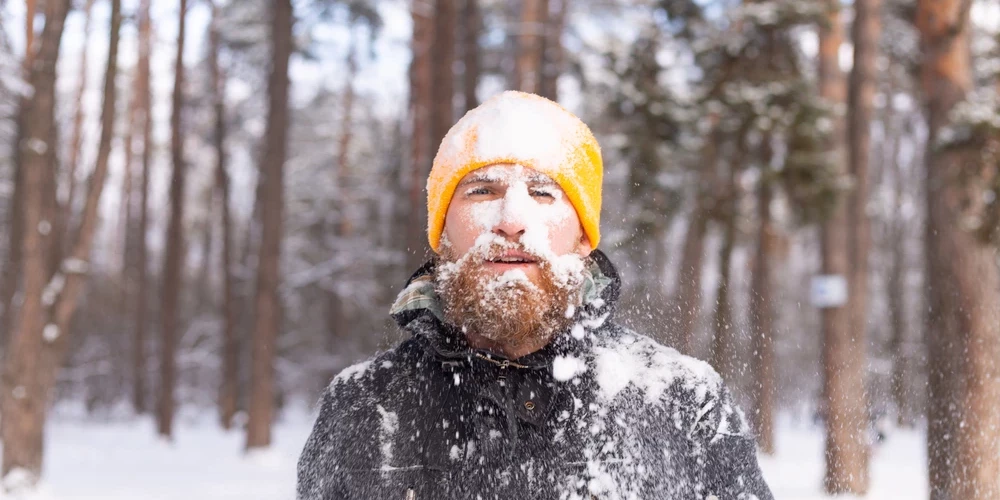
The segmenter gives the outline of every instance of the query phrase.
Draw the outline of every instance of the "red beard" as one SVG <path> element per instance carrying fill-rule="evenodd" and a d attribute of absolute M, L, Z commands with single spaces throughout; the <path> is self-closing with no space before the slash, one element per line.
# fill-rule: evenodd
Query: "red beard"
<path fill-rule="evenodd" d="M 533 281 L 522 279 L 506 279 L 486 269 L 486 263 L 512 249 L 526 251 L 518 245 L 495 244 L 485 249 L 474 249 L 471 254 L 457 260 L 445 249 L 436 272 L 436 290 L 442 302 L 446 320 L 462 329 L 467 334 L 474 334 L 508 348 L 530 345 L 545 345 L 559 334 L 569 329 L 573 322 L 572 309 L 579 304 L 582 275 L 561 280 L 557 279 L 549 262 L 540 258 L 534 258 L 539 264 L 539 278 Z"/>

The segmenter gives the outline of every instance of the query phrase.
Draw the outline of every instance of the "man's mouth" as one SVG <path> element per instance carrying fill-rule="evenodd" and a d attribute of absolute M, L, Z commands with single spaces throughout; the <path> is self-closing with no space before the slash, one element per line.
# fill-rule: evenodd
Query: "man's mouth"
<path fill-rule="evenodd" d="M 538 263 L 538 260 L 530 255 L 522 252 L 508 252 L 489 259 L 488 261 L 495 264 L 517 265 L 530 264 L 534 264 Z"/>

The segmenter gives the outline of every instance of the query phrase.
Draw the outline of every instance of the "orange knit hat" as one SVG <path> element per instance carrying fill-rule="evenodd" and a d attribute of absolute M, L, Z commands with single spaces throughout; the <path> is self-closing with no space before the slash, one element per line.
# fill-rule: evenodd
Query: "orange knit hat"
<path fill-rule="evenodd" d="M 451 128 L 440 145 L 427 182 L 428 202 L 428 237 L 431 248 L 438 253 L 447 212 L 456 187 L 462 178 L 471 171 L 491 165 L 509 163 L 524 166 L 549 176 L 560 185 L 575 209 L 593 249 L 597 247 L 600 237 L 599 225 L 602 195 L 603 170 L 600 148 L 589 128 L 578 118 L 554 102 L 537 95 L 514 91 L 508 91 L 495 96 L 469 112 Z"/>

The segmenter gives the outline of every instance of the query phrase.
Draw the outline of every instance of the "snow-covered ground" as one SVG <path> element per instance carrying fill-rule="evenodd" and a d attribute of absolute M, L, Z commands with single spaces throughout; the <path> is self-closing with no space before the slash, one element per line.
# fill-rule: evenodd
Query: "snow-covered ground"
<path fill-rule="evenodd" d="M 53 424 L 49 433 L 43 488 L 22 500 L 291 500 L 294 496 L 295 468 L 297 456 L 310 430 L 312 416 L 303 411 L 286 416 L 275 430 L 275 447 L 264 453 L 248 456 L 243 453 L 243 435 L 238 432 L 221 432 L 211 416 L 186 419 L 178 423 L 175 440 L 172 444 L 156 439 L 154 423 L 148 419 L 125 419 L 112 423 L 99 423 L 61 416 Z M 760 460 L 766 477 L 778 500 L 811 500 L 828 498 L 821 493 L 823 435 L 817 428 L 785 421 L 780 426 L 777 457 Z M 873 457 L 871 493 L 866 498 L 872 500 L 922 499 L 926 498 L 926 483 L 924 441 L 922 435 L 913 431 L 893 431 Z"/>

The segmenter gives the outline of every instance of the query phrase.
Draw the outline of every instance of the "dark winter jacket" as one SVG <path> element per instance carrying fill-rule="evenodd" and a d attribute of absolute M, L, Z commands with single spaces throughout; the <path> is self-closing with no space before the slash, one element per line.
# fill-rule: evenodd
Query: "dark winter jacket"
<path fill-rule="evenodd" d="M 610 318 L 620 288 L 617 272 L 604 255 L 595 251 L 591 277 L 585 285 L 584 305 L 576 311 L 577 324 L 542 350 L 513 361 L 469 348 L 460 332 L 442 321 L 428 263 L 413 277 L 393 308 L 394 317 L 413 337 L 371 360 L 344 370 L 331 383 L 322 400 L 318 419 L 299 461 L 298 498 L 319 500 L 362 499 L 657 499 L 773 499 L 758 467 L 754 441 L 717 374 L 708 366 L 616 324 Z"/>

